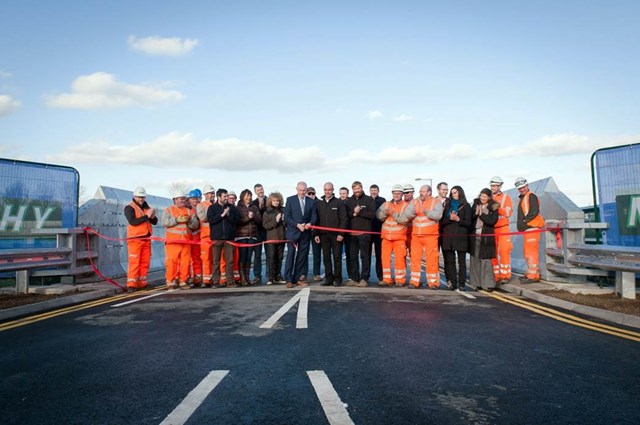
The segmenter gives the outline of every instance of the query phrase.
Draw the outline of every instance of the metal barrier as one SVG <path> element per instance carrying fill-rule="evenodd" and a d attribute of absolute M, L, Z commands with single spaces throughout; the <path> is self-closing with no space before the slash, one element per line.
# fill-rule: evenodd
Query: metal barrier
<path fill-rule="evenodd" d="M 16 293 L 28 293 L 29 276 L 37 277 L 54 276 L 74 276 L 94 272 L 91 264 L 86 264 L 89 259 L 97 257 L 97 251 L 93 250 L 79 249 L 78 246 L 85 247 L 86 243 L 83 230 L 79 228 L 68 228 L 64 229 L 43 229 L 31 231 L 33 235 L 46 236 L 56 235 L 56 247 L 52 248 L 22 249 L 0 250 L 0 272 L 16 272 Z"/>
<path fill-rule="evenodd" d="M 555 225 L 562 230 L 562 238 L 557 241 L 557 247 L 546 247 L 546 255 L 556 262 L 547 262 L 546 267 L 550 272 L 569 276 L 570 282 L 583 282 L 587 276 L 599 276 L 608 277 L 611 271 L 615 272 L 615 283 L 616 293 L 625 298 L 636 299 L 635 274 L 640 272 L 640 247 L 634 247 L 584 244 L 584 231 L 588 229 L 607 229 L 607 223 L 556 223 Z"/>

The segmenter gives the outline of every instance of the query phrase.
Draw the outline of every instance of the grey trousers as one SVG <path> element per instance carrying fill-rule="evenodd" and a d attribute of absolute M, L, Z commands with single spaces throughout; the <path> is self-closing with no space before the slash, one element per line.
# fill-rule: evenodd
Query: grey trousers
<path fill-rule="evenodd" d="M 479 288 L 487 289 L 496 287 L 495 277 L 494 276 L 492 260 L 490 259 L 480 259 L 479 255 L 481 239 L 480 237 L 475 237 L 473 243 L 475 243 L 474 255 L 471 256 L 470 261 L 470 285 Z"/>

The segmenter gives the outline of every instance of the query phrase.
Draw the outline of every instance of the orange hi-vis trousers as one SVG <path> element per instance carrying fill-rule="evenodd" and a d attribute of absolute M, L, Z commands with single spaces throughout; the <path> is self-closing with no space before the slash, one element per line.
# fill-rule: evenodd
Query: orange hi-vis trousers
<path fill-rule="evenodd" d="M 212 245 L 209 237 L 201 237 L 200 252 L 200 256 L 202 267 L 202 275 L 204 284 L 212 284 Z"/>
<path fill-rule="evenodd" d="M 439 260 L 438 235 L 424 235 L 420 236 L 415 234 L 412 237 L 410 252 L 411 258 L 411 272 L 410 283 L 416 287 L 420 287 L 421 267 L 422 257 L 424 252 L 426 263 L 426 273 L 427 283 L 429 287 L 439 287 Z"/>
<path fill-rule="evenodd" d="M 540 279 L 539 266 L 539 252 L 540 234 L 539 229 L 535 228 L 526 230 L 523 236 L 523 247 L 524 255 L 527 265 L 527 269 L 525 275 L 528 279 L 538 280 Z"/>
<path fill-rule="evenodd" d="M 392 252 L 395 256 L 395 262 L 394 266 L 395 274 L 395 280 L 399 283 L 405 284 L 406 274 L 406 253 L 407 251 L 405 239 L 394 240 L 382 239 L 381 256 L 383 272 L 383 282 L 390 284 L 393 282 L 391 266 L 391 258 Z"/>
<path fill-rule="evenodd" d="M 201 257 L 201 247 L 199 234 L 197 237 L 193 237 L 192 242 L 197 242 L 197 244 L 190 244 L 191 252 L 191 276 L 193 279 L 193 283 L 199 283 L 202 281 L 203 269 L 203 263 Z"/>
<path fill-rule="evenodd" d="M 493 229 L 496 235 L 495 238 L 497 257 L 492 259 L 494 274 L 496 281 L 506 280 L 510 280 L 512 276 L 511 269 L 511 253 L 513 246 L 511 238 L 509 226 L 508 225 Z"/>
<path fill-rule="evenodd" d="M 142 288 L 147 286 L 147 276 L 150 265 L 151 251 L 151 241 L 148 239 L 144 240 L 138 239 L 130 239 L 127 241 L 128 253 L 128 262 L 127 287 L 134 288 Z"/>
<path fill-rule="evenodd" d="M 240 279 L 239 270 L 239 248 L 234 246 L 234 254 L 233 259 L 234 257 L 233 271 L 234 281 L 238 281 Z M 225 272 L 226 262 L 223 254 L 221 258 L 220 268 L 221 274 L 221 282 L 222 284 L 226 283 L 226 276 Z"/>
<path fill-rule="evenodd" d="M 165 243 L 165 256 L 166 278 L 166 283 L 173 283 L 177 277 L 182 285 L 188 281 L 190 274 L 191 252 L 191 245 L 184 243 Z"/>

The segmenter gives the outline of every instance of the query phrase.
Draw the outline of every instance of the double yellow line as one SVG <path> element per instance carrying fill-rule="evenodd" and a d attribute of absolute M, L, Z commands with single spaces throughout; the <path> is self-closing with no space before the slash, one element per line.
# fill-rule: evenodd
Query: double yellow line
<path fill-rule="evenodd" d="M 588 320 L 569 314 L 565 313 L 546 307 L 531 303 L 507 294 L 494 292 L 480 291 L 500 301 L 520 307 L 544 316 L 552 318 L 556 320 L 576 326 L 631 340 L 640 342 L 640 333 L 602 324 Z"/>
<path fill-rule="evenodd" d="M 15 320 L 0 324 L 0 332 L 40 321 L 66 314 L 106 304 L 155 292 L 166 289 L 164 287 L 160 287 L 153 290 L 133 293 L 131 294 L 125 293 L 96 300 L 72 306 L 59 309 L 44 313 Z"/>

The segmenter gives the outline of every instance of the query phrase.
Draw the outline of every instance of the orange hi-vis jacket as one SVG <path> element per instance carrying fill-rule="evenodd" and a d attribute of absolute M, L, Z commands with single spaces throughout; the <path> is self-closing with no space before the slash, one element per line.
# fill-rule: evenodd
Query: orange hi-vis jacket
<path fill-rule="evenodd" d="M 532 192 L 528 191 L 522 198 L 521 207 L 525 217 L 529 214 L 530 205 L 529 198 Z M 538 214 L 531 220 L 527 222 L 527 226 L 538 228 L 542 228 L 544 225 L 544 220 L 540 214 Z"/>
<path fill-rule="evenodd" d="M 415 218 L 413 218 L 413 228 L 412 235 L 417 236 L 438 236 L 439 228 L 438 224 L 439 220 L 437 218 L 436 220 L 429 218 L 429 213 L 437 208 L 442 210 L 442 206 L 438 199 L 431 196 L 421 202 L 419 198 L 413 199 L 413 207 L 415 211 Z"/>
<path fill-rule="evenodd" d="M 198 204 L 196 208 L 197 214 L 200 221 L 200 235 L 201 239 L 210 239 L 210 228 L 209 224 L 206 220 L 207 213 L 208 209 L 213 203 L 205 200 Z"/>
<path fill-rule="evenodd" d="M 386 210 L 387 216 L 382 225 L 381 232 L 381 238 L 388 240 L 405 240 L 407 233 L 407 226 L 398 222 L 398 218 L 402 215 L 408 203 L 402 201 L 395 203 L 392 201 L 387 201 L 384 205 Z"/>
<path fill-rule="evenodd" d="M 147 221 L 139 225 L 134 226 L 130 224 L 127 225 L 127 238 L 137 238 L 144 237 L 152 235 L 152 226 L 151 222 Z M 137 203 L 132 201 L 129 205 L 132 207 L 135 213 L 135 218 L 139 218 L 144 217 L 145 213 L 141 207 Z"/>
<path fill-rule="evenodd" d="M 509 225 L 509 219 L 511 216 L 513 211 L 513 207 L 512 200 L 510 196 L 502 192 L 499 193 L 493 196 L 493 199 L 500 204 L 498 211 L 499 217 L 497 222 L 494 227 L 499 228 Z"/>
<path fill-rule="evenodd" d="M 187 223 L 178 223 L 174 226 L 166 227 L 165 232 L 165 236 L 166 240 L 171 241 L 187 241 L 191 240 L 191 236 L 192 232 L 188 227 Z M 194 215 L 190 208 L 185 207 L 179 208 L 175 205 L 173 205 L 165 209 L 165 213 L 171 217 L 176 218 L 185 215 L 190 216 Z"/>

